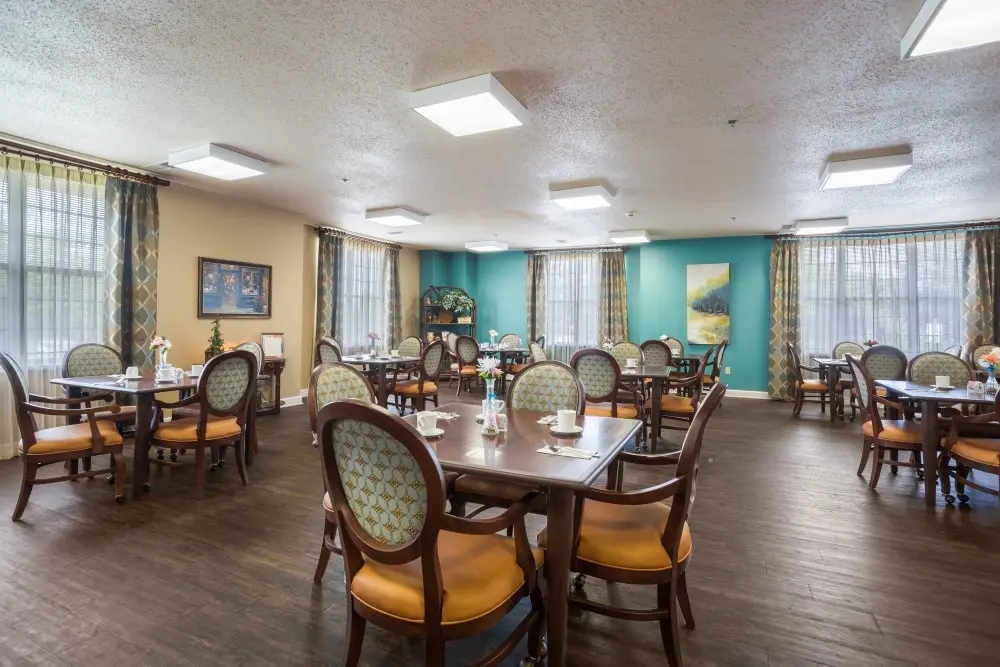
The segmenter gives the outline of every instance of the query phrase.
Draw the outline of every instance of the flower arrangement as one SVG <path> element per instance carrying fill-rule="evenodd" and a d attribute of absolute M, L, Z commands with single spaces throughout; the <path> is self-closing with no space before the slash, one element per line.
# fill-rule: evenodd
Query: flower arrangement
<path fill-rule="evenodd" d="M 494 380 L 502 376 L 503 373 L 501 368 L 499 359 L 492 357 L 483 357 L 478 359 L 477 374 L 485 380 Z"/>
<path fill-rule="evenodd" d="M 874 339 L 866 339 L 863 343 L 864 346 L 869 348 L 878 345 L 878 341 Z"/>
<path fill-rule="evenodd" d="M 157 335 L 150 341 L 149 350 L 168 350 L 172 348 L 172 343 L 165 337 Z"/>
<path fill-rule="evenodd" d="M 993 348 L 990 352 L 979 358 L 978 363 L 984 370 L 991 374 L 996 373 L 997 368 L 1000 363 L 1000 348 Z"/>
<path fill-rule="evenodd" d="M 499 335 L 499 331 L 492 329 L 491 328 L 488 332 L 491 338 L 495 337 Z"/>
<path fill-rule="evenodd" d="M 380 338 L 379 334 L 372 332 L 373 333 L 369 333 L 367 337 L 368 337 L 372 345 L 374 345 L 378 340 L 379 342 Z"/>

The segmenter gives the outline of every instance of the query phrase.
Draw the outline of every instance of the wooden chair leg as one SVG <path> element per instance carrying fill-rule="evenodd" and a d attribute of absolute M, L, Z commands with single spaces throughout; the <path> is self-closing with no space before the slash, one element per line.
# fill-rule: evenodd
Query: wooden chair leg
<path fill-rule="evenodd" d="M 445 663 L 444 657 L 445 657 L 444 641 L 439 628 L 436 632 L 429 632 L 428 636 L 425 641 L 426 642 L 425 667 L 444 667 Z"/>
<path fill-rule="evenodd" d="M 861 459 L 857 473 L 859 476 L 863 475 L 864 469 L 866 468 L 872 447 L 872 443 L 866 436 L 863 440 Z"/>
<path fill-rule="evenodd" d="M 889 453 L 890 453 L 890 458 L 893 462 L 898 461 L 899 457 L 899 451 L 895 449 L 891 449 Z M 898 466 L 894 465 L 891 465 L 890 468 L 892 474 L 894 475 L 898 474 Z"/>
<path fill-rule="evenodd" d="M 348 594 L 348 603 L 351 607 L 346 622 L 346 645 L 343 662 L 344 667 L 358 667 L 365 630 L 366 622 L 364 618 L 357 614 L 353 607 L 350 596 Z"/>
<path fill-rule="evenodd" d="M 249 444 L 247 438 L 246 432 L 244 430 L 244 436 L 234 445 L 236 464 L 243 485 L 248 485 L 248 476 L 246 462 L 246 450 Z"/>
<path fill-rule="evenodd" d="M 537 614 L 531 625 L 529 626 L 527 644 L 528 656 L 534 665 L 542 665 L 543 640 L 545 631 L 545 616 L 544 597 L 540 587 L 536 587 L 532 592 L 530 596 L 532 610 Z"/>
<path fill-rule="evenodd" d="M 687 629 L 695 629 L 695 622 L 690 603 L 686 582 L 686 571 L 681 571 L 678 577 L 678 587 L 677 594 L 678 604 L 685 621 Z"/>
<path fill-rule="evenodd" d="M 34 480 L 36 476 L 38 465 L 32 462 L 27 455 L 22 455 L 22 478 L 20 490 L 17 502 L 12 517 L 12 521 L 19 521 L 25 509 L 34 486 Z"/>
<path fill-rule="evenodd" d="M 820 393 L 819 395 L 820 397 L 821 413 L 825 415 L 826 409 L 826 393 Z M 832 399 L 831 402 L 831 410 L 833 409 L 832 404 Z"/>
<path fill-rule="evenodd" d="M 195 448 L 196 468 L 196 495 L 199 499 L 204 497 L 206 466 L 206 451 L 207 447 L 203 446 L 199 446 Z"/>
<path fill-rule="evenodd" d="M 948 465 L 949 457 L 946 453 L 942 453 L 939 458 L 938 465 L 938 469 L 939 481 L 942 495 L 947 497 L 950 496 L 951 490 L 951 477 L 949 473 Z M 953 502 L 952 498 L 949 502 Z"/>
<path fill-rule="evenodd" d="M 337 530 L 337 526 L 335 522 L 325 521 L 324 532 L 323 538 L 321 542 L 321 550 L 314 575 L 314 583 L 321 583 L 330 558 L 332 553 L 327 544 L 328 539 L 332 542 L 335 538 Z"/>
<path fill-rule="evenodd" d="M 124 503 L 126 499 L 124 493 L 124 489 L 126 473 L 126 464 L 124 452 L 116 456 L 112 455 L 111 459 L 116 471 L 113 476 L 115 491 L 115 495 L 114 499 L 116 503 Z"/>
<path fill-rule="evenodd" d="M 679 629 L 676 606 L 676 580 L 670 583 L 657 585 L 657 598 L 659 610 L 668 612 L 667 617 L 659 620 L 660 633 L 666 656 L 670 667 L 682 667 L 682 660 L 679 645 Z"/>
<path fill-rule="evenodd" d="M 882 461 L 885 451 L 883 447 L 882 447 L 876 442 L 874 446 L 873 456 L 874 454 L 873 468 L 869 484 L 869 487 L 872 491 L 876 489 L 883 464 Z"/>

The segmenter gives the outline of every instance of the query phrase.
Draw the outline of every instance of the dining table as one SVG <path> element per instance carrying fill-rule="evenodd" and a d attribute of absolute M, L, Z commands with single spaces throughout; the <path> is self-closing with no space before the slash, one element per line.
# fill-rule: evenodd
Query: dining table
<path fill-rule="evenodd" d="M 631 368 L 627 367 L 622 369 L 622 380 L 626 381 L 630 378 L 651 379 L 650 414 L 650 452 L 655 453 L 658 440 L 661 433 L 660 416 L 664 382 L 673 374 L 678 372 L 675 367 L 662 365 L 642 365 Z"/>
<path fill-rule="evenodd" d="M 497 436 L 487 437 L 481 433 L 482 426 L 476 418 L 480 406 L 461 403 L 451 403 L 435 408 L 436 413 L 458 415 L 450 420 L 438 419 L 438 426 L 444 434 L 427 440 L 445 471 L 476 475 L 493 480 L 535 486 L 544 490 L 547 498 L 547 542 L 546 565 L 549 598 L 547 602 L 548 666 L 559 667 L 567 666 L 568 595 L 573 544 L 573 522 L 576 493 L 586 490 L 610 467 L 620 465 L 614 460 L 642 426 L 642 421 L 607 417 L 577 416 L 576 424 L 583 427 L 582 434 L 572 437 L 556 436 L 538 420 L 552 413 L 507 408 L 507 428 Z M 540 452 L 546 445 L 592 452 L 593 458 L 586 459 Z M 417 415 L 411 414 L 404 419 L 416 427 Z"/>
<path fill-rule="evenodd" d="M 408 356 L 382 356 L 360 355 L 351 355 L 342 357 L 343 362 L 352 365 L 365 366 L 374 370 L 377 378 L 376 392 L 379 405 L 385 408 L 388 402 L 388 393 L 387 370 L 391 367 L 397 367 L 401 365 L 411 365 L 419 361 L 420 357 Z"/>
<path fill-rule="evenodd" d="M 922 437 L 922 459 L 924 466 L 924 482 L 925 501 L 928 505 L 935 506 L 937 498 L 936 486 L 937 476 L 936 460 L 941 437 L 938 425 L 938 415 L 941 405 L 994 405 L 995 395 L 982 392 L 972 392 L 965 386 L 942 390 L 903 380 L 875 380 L 875 384 L 886 389 L 889 400 L 901 398 L 920 405 Z M 899 418 L 898 414 L 890 414 L 890 418 Z"/>
<path fill-rule="evenodd" d="M 813 359 L 819 369 L 820 377 L 825 379 L 830 403 L 830 422 L 834 423 L 838 415 L 843 419 L 844 409 L 842 392 L 837 392 L 836 388 L 839 381 L 841 372 L 850 366 L 845 359 L 814 357 Z"/>

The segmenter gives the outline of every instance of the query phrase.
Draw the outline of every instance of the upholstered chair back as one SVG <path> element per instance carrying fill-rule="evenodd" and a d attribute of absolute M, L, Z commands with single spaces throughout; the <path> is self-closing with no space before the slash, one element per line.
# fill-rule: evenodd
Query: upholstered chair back
<path fill-rule="evenodd" d="M 969 365 L 959 357 L 942 352 L 926 352 L 916 356 L 910 361 L 907 371 L 907 379 L 912 382 L 924 385 L 934 384 L 936 376 L 949 376 L 951 385 L 960 386 L 964 385 L 969 381 L 975 379 L 973 371 Z"/>
<path fill-rule="evenodd" d="M 252 341 L 247 341 L 236 346 L 234 349 L 239 350 L 246 350 L 251 352 L 254 356 L 257 362 L 258 374 L 263 365 L 264 358 L 263 349 L 259 343 Z"/>
<path fill-rule="evenodd" d="M 873 380 L 904 380 L 907 368 L 907 358 L 901 350 L 888 345 L 875 345 L 867 350 L 861 355 L 860 362 Z"/>
<path fill-rule="evenodd" d="M 462 335 L 457 337 L 455 345 L 456 347 L 456 354 L 460 367 L 473 366 L 477 364 L 480 350 L 478 342 L 473 337 Z"/>
<path fill-rule="evenodd" d="M 203 410 L 218 416 L 235 416 L 240 424 L 245 423 L 248 403 L 251 395 L 256 395 L 254 388 L 258 371 L 256 356 L 250 350 L 240 349 L 221 354 L 209 360 L 199 378 L 198 393 Z"/>
<path fill-rule="evenodd" d="M 621 370 L 619 364 L 611 354 L 599 349 L 585 349 L 577 352 L 571 360 L 570 365 L 576 372 L 584 388 L 586 400 L 590 402 L 603 402 L 612 400 L 616 394 L 621 378 Z"/>
<path fill-rule="evenodd" d="M 640 346 L 630 341 L 622 341 L 613 346 L 610 353 L 618 363 L 620 367 L 626 367 L 628 358 L 637 359 L 639 365 L 644 365 L 644 355 Z"/>
<path fill-rule="evenodd" d="M 422 377 L 428 379 L 436 378 L 441 371 L 442 361 L 444 354 L 444 344 L 440 341 L 435 341 L 425 346 L 421 354 L 420 368 Z"/>
<path fill-rule="evenodd" d="M 860 358 L 864 353 L 864 347 L 857 343 L 850 341 L 843 341 L 836 344 L 833 350 L 831 357 L 835 359 L 843 359 L 847 354 Z"/>
<path fill-rule="evenodd" d="M 509 408 L 548 412 L 554 412 L 561 409 L 572 409 L 582 414 L 585 402 L 585 391 L 577 373 L 569 366 L 559 361 L 541 361 L 530 365 L 520 372 L 508 386 L 506 403 Z"/>
<path fill-rule="evenodd" d="M 532 363 L 535 363 L 547 360 L 543 345 L 537 342 L 533 342 L 529 344 L 529 349 Z"/>
<path fill-rule="evenodd" d="M 994 343 L 987 343 L 978 345 L 972 348 L 968 355 L 967 359 L 974 368 L 980 368 L 978 364 L 979 360 L 983 356 L 991 352 L 991 351 L 998 346 Z"/>
<path fill-rule="evenodd" d="M 669 348 L 673 357 L 684 356 L 684 346 L 682 341 L 675 337 L 667 337 L 664 341 Z"/>
<path fill-rule="evenodd" d="M 517 334 L 511 333 L 501 336 L 499 343 L 502 348 L 508 348 L 510 349 L 521 348 L 522 344 L 521 338 Z"/>
<path fill-rule="evenodd" d="M 415 357 L 419 357 L 422 350 L 423 345 L 420 339 L 414 336 L 404 338 L 399 344 L 398 349 L 401 356 Z"/>
<path fill-rule="evenodd" d="M 323 337 L 318 340 L 316 344 L 315 351 L 314 365 L 317 366 L 323 363 L 338 362 L 342 361 L 342 352 L 339 344 L 335 339 L 328 337 Z"/>
<path fill-rule="evenodd" d="M 112 348 L 101 344 L 91 343 L 86 343 L 76 346 L 67 352 L 62 364 L 62 376 L 67 378 L 80 377 L 87 377 L 120 374 L 124 372 L 124 365 L 121 355 Z"/>
<path fill-rule="evenodd" d="M 657 340 L 650 340 L 643 343 L 641 347 L 647 365 L 656 366 L 666 366 L 672 364 L 672 353 L 669 347 L 663 341 Z"/>
<path fill-rule="evenodd" d="M 311 427 L 315 433 L 318 412 L 326 405 L 333 402 L 349 399 L 354 399 L 375 403 L 375 394 L 369 382 L 361 372 L 352 366 L 339 362 L 331 362 L 322 364 L 314 369 L 310 377 L 308 391 L 308 402 Z"/>

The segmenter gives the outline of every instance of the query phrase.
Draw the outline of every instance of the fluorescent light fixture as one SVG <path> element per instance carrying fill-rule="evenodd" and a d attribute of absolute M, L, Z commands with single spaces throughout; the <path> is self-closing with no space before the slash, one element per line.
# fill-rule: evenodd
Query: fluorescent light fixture
<path fill-rule="evenodd" d="M 462 136 L 522 125 L 526 109 L 492 74 L 488 73 L 466 79 L 412 92 L 409 97 L 409 106 L 416 111 L 454 136 Z"/>
<path fill-rule="evenodd" d="M 506 243 L 499 241 L 478 241 L 474 242 L 468 242 L 465 244 L 465 248 L 473 252 L 483 253 L 490 252 L 500 252 L 508 250 L 508 246 Z"/>
<path fill-rule="evenodd" d="M 422 224 L 427 216 L 402 207 L 396 207 L 392 208 L 366 210 L 365 214 L 365 219 L 385 226 L 396 227 L 409 226 Z"/>
<path fill-rule="evenodd" d="M 839 218 L 816 219 L 810 220 L 798 220 L 791 226 L 791 230 L 794 234 L 799 236 L 835 234 L 841 232 L 849 226 L 849 219 L 845 217 Z"/>
<path fill-rule="evenodd" d="M 821 188 L 826 189 L 831 189 L 878 185 L 882 185 L 892 183 L 912 166 L 912 153 L 908 153 L 878 157 L 828 162 L 825 167 L 821 179 Z"/>
<path fill-rule="evenodd" d="M 236 180 L 269 173 L 269 163 L 214 144 L 207 144 L 196 147 L 170 153 L 167 160 L 170 166 L 223 180 Z"/>
<path fill-rule="evenodd" d="M 925 0 L 921 8 L 901 41 L 900 52 L 903 59 L 971 47 L 1000 40 L 1000 3 L 996 0 Z"/>
<path fill-rule="evenodd" d="M 550 200 L 565 209 L 573 211 L 610 207 L 615 196 L 601 185 L 595 185 L 576 188 L 557 190 L 550 190 Z"/>
<path fill-rule="evenodd" d="M 627 230 L 625 231 L 612 231 L 609 236 L 610 240 L 617 244 L 627 244 L 648 243 L 650 240 L 646 230 Z"/>

